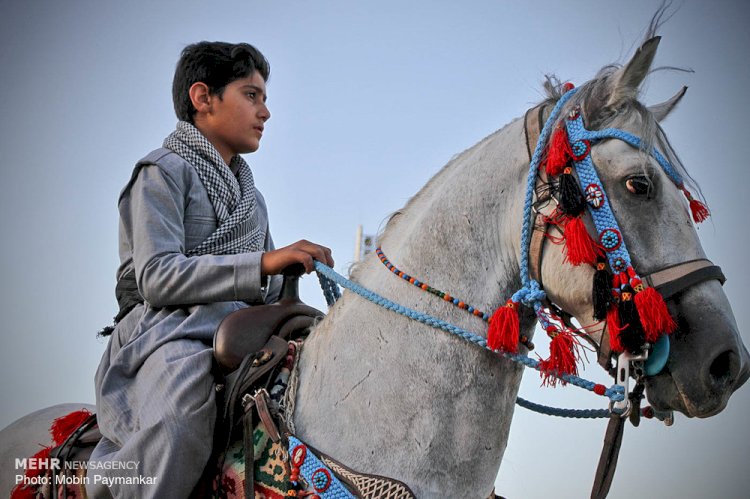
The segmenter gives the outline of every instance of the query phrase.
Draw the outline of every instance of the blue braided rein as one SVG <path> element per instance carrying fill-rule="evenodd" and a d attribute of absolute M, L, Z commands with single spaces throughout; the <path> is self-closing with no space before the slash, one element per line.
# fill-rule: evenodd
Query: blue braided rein
<path fill-rule="evenodd" d="M 315 261 L 314 265 L 329 306 L 335 303 L 334 295 L 340 296 L 337 285 L 344 287 L 380 306 L 427 325 L 453 334 L 505 358 L 541 372 L 539 362 L 525 355 L 502 352 L 495 352 L 487 347 L 486 339 L 476 334 L 432 316 L 414 310 L 391 301 L 364 287 L 346 278 L 319 261 Z M 597 384 L 574 375 L 559 375 L 552 373 L 561 380 L 592 392 Z M 552 408 L 538 405 L 518 397 L 517 402 L 523 407 L 531 406 L 544 407 L 548 414 L 570 417 L 565 415 L 578 410 Z M 604 391 L 603 396 L 609 398 L 612 402 L 623 401 L 625 397 L 623 386 L 613 385 Z M 596 418 L 609 417 L 609 409 L 599 413 L 595 410 L 583 410 L 579 414 L 586 414 L 573 417 Z"/>

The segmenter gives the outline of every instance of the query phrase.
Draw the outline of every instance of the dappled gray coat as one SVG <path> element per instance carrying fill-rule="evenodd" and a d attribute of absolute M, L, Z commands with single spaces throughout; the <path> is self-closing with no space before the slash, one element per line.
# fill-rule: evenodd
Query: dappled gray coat
<path fill-rule="evenodd" d="M 187 497 L 209 459 L 215 416 L 215 405 L 211 347 L 213 334 L 221 320 L 229 313 L 247 306 L 276 299 L 280 282 L 274 277 L 267 290 L 261 283 L 260 264 L 262 252 L 227 255 L 184 256 L 216 230 L 216 217 L 207 193 L 194 168 L 178 155 L 166 149 L 157 149 L 140 162 L 120 197 L 120 265 L 118 278 L 134 267 L 139 291 L 147 303 L 138 305 L 118 323 L 106 348 L 95 378 L 97 411 L 101 430 L 105 437 L 95 450 L 92 460 L 122 463 L 139 463 L 137 471 L 110 470 L 100 472 L 108 476 L 154 477 L 154 484 L 113 486 L 110 491 L 117 497 Z M 259 219 L 265 234 L 265 250 L 273 249 L 265 202 L 256 189 Z M 89 492 L 102 493 L 91 478 Z"/>

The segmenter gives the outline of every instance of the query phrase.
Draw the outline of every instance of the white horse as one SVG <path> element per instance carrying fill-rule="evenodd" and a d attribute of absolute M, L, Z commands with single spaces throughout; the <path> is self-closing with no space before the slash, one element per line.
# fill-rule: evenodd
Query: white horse
<path fill-rule="evenodd" d="M 292 422 L 300 439 L 357 471 L 396 478 L 407 484 L 418 497 L 489 497 L 503 456 L 523 368 L 492 352 L 379 307 L 351 293 L 345 293 L 306 342 L 301 357 L 296 405 Z M 389 258 L 412 275 L 490 312 L 500 305 L 521 285 L 520 262 L 524 193 L 529 162 L 523 120 L 516 120 L 453 159 L 389 222 L 380 241 Z M 671 356 L 664 371 L 647 379 L 648 400 L 656 409 L 680 411 L 691 416 L 706 417 L 721 412 L 732 392 L 750 376 L 750 356 L 741 342 L 732 311 L 718 281 L 710 280 L 687 288 L 667 303 L 680 328 L 671 335 Z M 642 275 L 685 261 L 705 257 L 680 193 L 655 162 L 622 141 L 606 140 L 593 147 L 592 155 L 638 272 Z M 673 109 L 681 96 L 648 110 L 635 99 L 654 56 L 659 39 L 650 39 L 622 68 L 607 68 L 582 87 L 567 106 L 581 105 L 587 128 L 618 127 L 670 151 L 658 123 Z M 483 334 L 487 327 L 481 320 L 391 275 L 373 255 L 354 268 L 353 279 L 394 301 Z M 542 264 L 542 281 L 550 299 L 582 324 L 594 323 L 591 287 L 593 268 L 566 264 L 562 247 L 547 241 Z M 55 406 L 22 418 L 2 432 L 2 489 L 5 494 L 12 486 L 13 457 L 33 455 L 52 418 L 82 406 Z M 521 311 L 521 333 L 531 337 L 537 320 L 529 311 Z M 630 190 L 632 178 L 651 186 L 648 197 Z M 561 96 L 550 88 L 550 103 Z"/>
<path fill-rule="evenodd" d="M 397 478 L 409 485 L 418 497 L 487 497 L 492 490 L 505 448 L 522 371 L 521 367 L 454 336 L 385 310 L 356 295 L 345 293 L 305 344 L 300 367 L 300 382 L 293 422 L 299 437 L 317 449 L 360 471 Z M 388 223 L 381 240 L 384 252 L 398 268 L 483 310 L 495 310 L 520 286 L 520 239 L 524 194 L 529 161 L 522 120 L 516 120 L 453 159 Z M 656 409 L 675 409 L 691 416 L 708 417 L 723 410 L 731 393 L 748 379 L 750 356 L 741 341 L 731 309 L 718 281 L 712 280 L 690 287 L 668 303 L 680 327 L 671 337 L 671 356 L 665 371 L 646 380 L 649 401 Z M 706 258 L 680 193 L 654 161 L 620 140 L 606 140 L 593 147 L 592 155 L 636 268 L 641 275 L 685 261 Z M 622 69 L 607 68 L 580 88 L 573 104 L 581 104 L 587 128 L 619 127 L 669 149 L 657 123 L 674 108 L 682 94 L 650 111 L 636 101 L 638 89 L 651 65 L 659 38 L 646 42 Z M 354 269 L 352 279 L 398 303 L 450 321 L 466 330 L 485 331 L 483 321 L 391 275 L 373 254 Z M 542 278 L 548 297 L 582 324 L 592 324 L 592 267 L 566 265 L 562 248 L 547 241 L 542 266 Z M 648 197 L 629 192 L 628 180 L 636 178 L 653 186 Z M 536 322 L 530 313 L 521 317 L 521 333 L 531 337 Z"/>

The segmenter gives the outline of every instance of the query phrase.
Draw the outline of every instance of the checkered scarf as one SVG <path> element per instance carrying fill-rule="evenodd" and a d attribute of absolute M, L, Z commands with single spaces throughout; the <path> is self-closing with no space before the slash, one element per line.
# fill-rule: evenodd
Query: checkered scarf
<path fill-rule="evenodd" d="M 265 229 L 259 226 L 256 195 L 253 176 L 250 168 L 240 155 L 233 156 L 230 167 L 226 164 L 217 150 L 198 129 L 188 122 L 180 121 L 173 132 L 164 140 L 163 147 L 172 150 L 193 165 L 207 192 L 216 214 L 218 225 L 217 230 L 196 247 L 187 252 L 188 256 L 210 254 L 234 254 L 261 250 L 265 239 Z M 237 166 L 237 177 L 232 171 L 231 166 Z"/>

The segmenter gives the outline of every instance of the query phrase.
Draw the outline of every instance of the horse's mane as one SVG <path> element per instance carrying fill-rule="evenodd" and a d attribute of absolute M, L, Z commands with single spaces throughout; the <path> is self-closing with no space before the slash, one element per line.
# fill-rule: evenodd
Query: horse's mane
<path fill-rule="evenodd" d="M 592 79 L 581 85 L 576 93 L 567 104 L 568 109 L 579 105 L 582 110 L 587 129 L 598 130 L 610 127 L 629 129 L 642 139 L 641 146 L 645 163 L 652 147 L 656 147 L 680 175 L 689 189 L 699 197 L 703 197 L 697 184 L 690 175 L 670 143 L 664 131 L 655 117 L 644 104 L 635 98 L 630 98 L 619 102 L 616 108 L 606 106 L 612 92 L 614 75 L 624 65 L 617 63 L 604 66 Z M 452 158 L 440 171 L 437 175 L 433 176 L 421 190 L 407 202 L 406 206 L 388 216 L 378 233 L 378 239 L 382 239 L 392 222 L 399 217 L 408 206 L 424 192 L 437 177 L 451 167 L 468 152 L 480 146 L 494 136 L 495 132 Z M 644 34 L 644 42 L 654 37 L 661 26 L 669 20 L 675 11 L 671 9 L 672 1 L 665 1 L 660 6 L 652 18 Z M 564 92 L 562 81 L 552 74 L 547 74 L 543 83 L 546 99 L 539 103 L 553 106 L 561 97 Z M 651 69 L 649 74 L 660 70 L 691 71 L 680 68 L 663 66 Z M 568 113 L 563 112 L 555 125 L 559 125 Z"/>
<path fill-rule="evenodd" d="M 580 106 L 588 130 L 599 130 L 610 127 L 627 128 L 628 123 L 642 140 L 642 149 L 645 158 L 652 147 L 656 147 L 683 178 L 687 187 L 702 197 L 699 186 L 690 175 L 671 144 L 659 123 L 646 106 L 636 99 L 627 99 L 618 103 L 616 108 L 606 106 L 612 92 L 614 74 L 623 66 L 617 62 L 603 67 L 594 78 L 582 85 L 568 103 L 569 108 Z M 644 36 L 644 42 L 656 36 L 659 29 L 675 12 L 670 12 L 671 2 L 663 2 L 652 18 Z M 545 103 L 553 105 L 559 100 L 564 92 L 562 83 L 553 73 L 546 76 L 543 86 L 546 94 Z M 649 74 L 663 70 L 691 72 L 687 69 L 663 66 L 651 69 Z M 562 113 L 556 126 L 565 118 L 566 113 Z"/>

